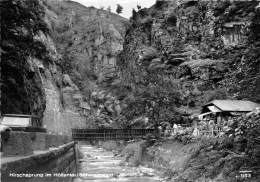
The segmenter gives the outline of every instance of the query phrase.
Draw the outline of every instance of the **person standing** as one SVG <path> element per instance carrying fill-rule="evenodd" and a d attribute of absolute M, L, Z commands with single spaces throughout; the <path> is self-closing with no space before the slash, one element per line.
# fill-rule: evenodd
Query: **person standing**
<path fill-rule="evenodd" d="M 209 124 L 209 129 L 212 136 L 214 135 L 214 120 L 210 119 Z"/>

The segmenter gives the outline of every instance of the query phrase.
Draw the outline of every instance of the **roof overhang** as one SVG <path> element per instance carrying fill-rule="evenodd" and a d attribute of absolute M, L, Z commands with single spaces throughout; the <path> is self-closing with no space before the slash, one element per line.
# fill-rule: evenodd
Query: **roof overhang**
<path fill-rule="evenodd" d="M 203 119 L 203 117 L 214 113 L 212 112 L 206 112 L 208 113 L 204 113 L 199 115 L 198 116 L 199 119 Z"/>
<path fill-rule="evenodd" d="M 1 126 L 2 125 L 13 127 L 26 127 L 31 125 L 31 117 L 17 117 L 11 116 L 13 117 L 5 116 L 4 116 L 1 122 Z"/>
<path fill-rule="evenodd" d="M 209 102 L 204 105 L 203 104 L 203 108 L 206 108 L 210 110 L 210 111 L 213 110 L 214 112 L 218 110 L 214 109 L 209 109 L 209 106 L 214 106 L 222 112 L 250 112 L 254 110 L 255 108 L 260 107 L 260 104 L 256 103 L 246 100 L 214 100 L 210 102 Z"/>
<path fill-rule="evenodd" d="M 220 109 L 213 105 L 214 106 L 209 106 L 207 107 L 210 111 L 214 113 L 221 112 L 222 112 Z"/>

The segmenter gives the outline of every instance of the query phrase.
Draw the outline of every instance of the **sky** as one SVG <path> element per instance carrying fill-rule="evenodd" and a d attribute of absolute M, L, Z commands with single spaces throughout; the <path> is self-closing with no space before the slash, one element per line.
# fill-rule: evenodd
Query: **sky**
<path fill-rule="evenodd" d="M 112 6 L 111 7 L 112 12 L 115 12 L 117 3 L 118 4 L 120 4 L 123 8 L 122 14 L 119 14 L 122 16 L 126 18 L 130 18 L 132 14 L 132 10 L 133 8 L 137 9 L 137 4 L 141 6 L 143 8 L 147 7 L 147 8 L 152 6 L 155 2 L 157 0 L 72 0 L 74 1 L 82 4 L 88 7 L 89 6 L 93 6 L 97 8 L 105 7 L 103 8 L 106 9 L 107 9 L 108 6 Z"/>

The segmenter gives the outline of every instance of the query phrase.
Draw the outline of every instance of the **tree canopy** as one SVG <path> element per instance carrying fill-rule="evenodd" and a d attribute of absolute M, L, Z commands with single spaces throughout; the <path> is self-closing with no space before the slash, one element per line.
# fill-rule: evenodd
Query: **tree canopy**
<path fill-rule="evenodd" d="M 119 4 L 117 4 L 117 6 L 116 10 L 117 14 L 121 14 L 123 10 L 123 7 Z"/>

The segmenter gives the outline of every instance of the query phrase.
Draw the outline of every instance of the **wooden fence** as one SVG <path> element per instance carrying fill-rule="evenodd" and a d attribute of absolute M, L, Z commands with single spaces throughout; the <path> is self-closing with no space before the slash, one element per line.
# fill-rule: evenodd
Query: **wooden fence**
<path fill-rule="evenodd" d="M 128 140 L 137 138 L 144 137 L 148 134 L 152 134 L 156 136 L 158 136 L 158 131 L 154 129 L 72 129 L 72 138 L 75 139 L 94 140 Z"/>

